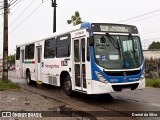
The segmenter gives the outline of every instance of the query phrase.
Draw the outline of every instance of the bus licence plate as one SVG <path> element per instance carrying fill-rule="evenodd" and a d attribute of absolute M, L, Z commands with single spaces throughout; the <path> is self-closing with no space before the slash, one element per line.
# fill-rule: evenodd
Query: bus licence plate
<path fill-rule="evenodd" d="M 127 88 L 122 88 L 122 91 L 130 91 L 132 89 L 129 87 Z"/>

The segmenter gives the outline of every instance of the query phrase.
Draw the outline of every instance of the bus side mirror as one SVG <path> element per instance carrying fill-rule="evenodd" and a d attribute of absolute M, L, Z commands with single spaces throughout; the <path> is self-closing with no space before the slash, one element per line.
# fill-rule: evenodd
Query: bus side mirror
<path fill-rule="evenodd" d="M 93 36 L 89 37 L 88 36 L 89 45 L 92 46 L 94 45 L 94 40 Z"/>

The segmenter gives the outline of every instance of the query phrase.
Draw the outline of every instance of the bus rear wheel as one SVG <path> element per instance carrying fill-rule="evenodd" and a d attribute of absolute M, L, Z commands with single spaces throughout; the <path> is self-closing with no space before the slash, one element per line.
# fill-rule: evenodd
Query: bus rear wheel
<path fill-rule="evenodd" d="M 72 96 L 73 92 L 72 89 L 72 85 L 71 81 L 70 76 L 67 76 L 64 80 L 64 85 L 63 89 L 66 95 L 68 96 Z"/>
<path fill-rule="evenodd" d="M 31 80 L 30 72 L 27 72 L 26 75 L 26 80 L 28 85 L 33 85 L 34 83 L 35 82 Z"/>

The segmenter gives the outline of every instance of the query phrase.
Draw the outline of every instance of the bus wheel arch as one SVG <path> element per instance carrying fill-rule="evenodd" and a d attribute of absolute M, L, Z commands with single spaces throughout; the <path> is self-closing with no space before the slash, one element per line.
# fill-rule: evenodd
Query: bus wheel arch
<path fill-rule="evenodd" d="M 30 85 L 31 81 L 31 77 L 29 68 L 27 68 L 26 71 L 26 80 L 28 85 Z"/>
<path fill-rule="evenodd" d="M 70 76 L 68 72 L 66 71 L 62 71 L 60 77 L 60 86 L 63 86 L 63 90 L 64 92 L 67 96 L 71 96 L 72 94 L 72 84 Z"/>
<path fill-rule="evenodd" d="M 35 82 L 31 80 L 31 76 L 29 68 L 27 68 L 26 71 L 26 80 L 28 85 L 33 85 L 34 83 Z"/>

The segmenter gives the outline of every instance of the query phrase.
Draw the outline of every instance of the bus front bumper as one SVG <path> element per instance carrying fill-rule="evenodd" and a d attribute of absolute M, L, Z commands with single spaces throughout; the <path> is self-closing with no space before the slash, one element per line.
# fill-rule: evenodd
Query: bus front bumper
<path fill-rule="evenodd" d="M 145 88 L 145 78 L 143 79 L 135 82 L 123 83 L 104 83 L 94 80 L 87 80 L 87 93 L 90 94 L 103 94 L 112 92 L 116 92 L 132 90 L 141 89 Z"/>

